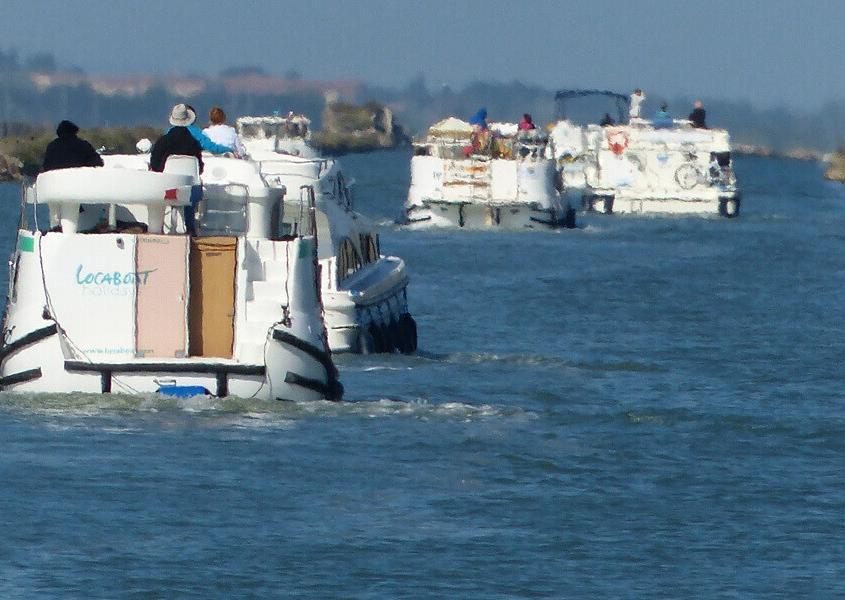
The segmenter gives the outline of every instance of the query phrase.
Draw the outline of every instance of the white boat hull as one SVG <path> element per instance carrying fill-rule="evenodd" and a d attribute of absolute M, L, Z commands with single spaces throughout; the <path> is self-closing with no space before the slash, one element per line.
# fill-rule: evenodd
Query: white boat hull
<path fill-rule="evenodd" d="M 154 393 L 165 389 L 270 400 L 294 400 L 341 399 L 342 389 L 328 349 L 317 283 L 316 239 L 308 237 L 278 240 L 247 236 L 201 237 L 123 232 L 82 234 L 57 231 L 43 233 L 20 229 L 10 264 L 10 283 L 0 351 L 0 390 L 21 393 Z M 218 322 L 229 331 L 221 346 L 204 338 L 214 336 Z M 215 272 L 215 260 L 224 254 L 231 265 Z"/>
<path fill-rule="evenodd" d="M 629 195 L 619 191 L 606 190 L 585 192 L 581 195 L 583 210 L 605 214 L 652 214 L 718 216 L 733 218 L 740 214 L 741 196 L 735 192 L 699 194 L 694 197 L 642 197 L 638 195 Z"/>
<path fill-rule="evenodd" d="M 292 311 L 289 324 L 268 321 L 262 340 L 263 351 L 248 361 L 240 360 L 238 354 L 248 355 L 254 341 L 248 339 L 251 326 L 244 321 L 233 357 L 137 358 L 138 351 L 128 347 L 137 336 L 137 323 L 123 321 L 121 314 L 137 305 L 131 286 L 142 285 L 140 276 L 129 287 L 115 283 L 112 276 L 107 283 L 87 282 L 86 271 L 77 271 L 73 278 L 79 290 L 68 289 L 59 297 L 60 282 L 55 266 L 64 271 L 65 265 L 49 259 L 51 252 L 41 249 L 40 236 L 36 235 L 32 252 L 18 252 L 15 259 L 14 292 L 7 307 L 5 325 L 6 339 L 0 351 L 0 388 L 12 392 L 155 393 L 163 387 L 197 387 L 212 395 L 277 400 L 297 400 L 339 399 L 342 389 L 337 380 L 337 372 L 320 338 L 320 322 L 312 319 L 307 312 Z M 68 237 L 63 252 L 115 235 L 85 236 L 50 233 L 49 238 Z M 125 247 L 130 245 L 131 235 L 119 235 Z M 313 282 L 314 273 L 300 273 Z M 292 280 L 288 284 L 294 288 L 298 281 Z M 42 270 L 39 258 L 46 259 Z"/>
<path fill-rule="evenodd" d="M 416 326 L 409 312 L 406 289 L 409 281 L 404 262 L 399 257 L 379 255 L 376 228 L 352 208 L 351 196 L 337 161 L 318 157 L 291 156 L 268 150 L 251 150 L 251 156 L 259 165 L 264 178 L 270 185 L 295 190 L 314 189 L 315 217 L 321 272 L 321 289 L 329 347 L 333 353 L 368 353 L 390 352 L 413 353 L 416 349 Z M 293 231 L 303 229 L 301 200 L 290 194 L 285 204 L 285 221 Z M 358 258 L 348 262 L 345 268 L 341 266 L 344 246 Z"/>
<path fill-rule="evenodd" d="M 441 156 L 447 151 L 437 141 L 431 141 L 417 144 L 417 154 L 411 159 L 411 181 L 404 213 L 404 224 L 414 229 L 441 227 L 465 229 L 543 229 L 565 227 L 574 227 L 574 212 L 555 187 L 555 163 L 543 156 L 542 146 L 523 156 L 518 152 L 506 158 Z"/>
<path fill-rule="evenodd" d="M 561 209 L 543 209 L 536 205 L 501 205 L 461 204 L 441 202 L 425 202 L 407 207 L 404 224 L 411 229 L 441 228 L 484 229 L 550 229 L 574 226 L 574 217 L 572 211 Z"/>
<path fill-rule="evenodd" d="M 557 159 L 559 176 L 568 197 L 579 200 L 585 210 L 613 214 L 633 213 L 639 214 L 714 215 L 735 217 L 739 215 L 740 199 L 732 164 L 728 131 L 692 128 L 687 122 L 677 122 L 673 128 L 653 128 L 648 121 L 637 119 L 633 125 L 602 127 L 592 124 L 580 127 L 568 121 L 559 121 L 552 131 L 552 154 Z"/>
<path fill-rule="evenodd" d="M 416 350 L 416 327 L 409 313 L 407 298 L 407 286 L 409 279 L 405 269 L 404 261 L 396 257 L 381 257 L 377 262 L 366 266 L 343 283 L 340 290 L 325 290 L 323 298 L 330 346 L 333 352 L 371 353 L 380 352 L 396 352 L 409 353 Z"/>

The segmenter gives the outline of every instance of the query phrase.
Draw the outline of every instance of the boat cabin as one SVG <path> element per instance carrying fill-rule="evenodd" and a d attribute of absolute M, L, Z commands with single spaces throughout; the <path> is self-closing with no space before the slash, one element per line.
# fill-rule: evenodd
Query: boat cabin
<path fill-rule="evenodd" d="M 476 130 L 468 123 L 454 117 L 450 117 L 432 126 L 423 139 L 413 141 L 414 156 L 431 156 L 437 158 L 451 160 L 480 160 L 491 159 L 523 161 L 533 161 L 544 160 L 548 138 L 540 129 L 520 130 L 515 123 L 491 123 L 487 130 Z"/>
<path fill-rule="evenodd" d="M 255 158 L 262 153 L 279 153 L 297 156 L 312 157 L 317 156 L 309 144 L 311 137 L 311 121 L 303 115 L 295 115 L 291 114 L 285 117 L 273 115 L 267 116 L 246 116 L 238 118 L 236 122 L 236 128 L 241 140 L 251 157 Z"/>

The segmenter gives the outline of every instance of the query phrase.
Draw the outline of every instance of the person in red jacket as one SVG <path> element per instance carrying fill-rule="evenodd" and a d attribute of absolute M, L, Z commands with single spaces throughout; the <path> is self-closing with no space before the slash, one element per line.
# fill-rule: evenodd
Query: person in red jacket
<path fill-rule="evenodd" d="M 518 128 L 520 131 L 524 131 L 536 129 L 535 125 L 530 114 L 524 113 L 522 120 L 518 123 Z"/>

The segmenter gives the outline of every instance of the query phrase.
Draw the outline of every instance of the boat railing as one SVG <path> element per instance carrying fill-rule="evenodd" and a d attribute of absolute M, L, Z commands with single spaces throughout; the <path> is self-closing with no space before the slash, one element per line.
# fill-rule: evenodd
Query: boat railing
<path fill-rule="evenodd" d="M 300 188 L 299 198 L 297 206 L 298 210 L 297 217 L 292 220 L 291 227 L 289 234 L 295 237 L 304 236 L 313 236 L 316 241 L 317 235 L 316 210 L 316 197 L 313 185 L 302 185 Z"/>
<path fill-rule="evenodd" d="M 338 173 L 336 181 L 337 191 L 336 197 L 339 205 L 348 211 L 353 209 L 353 200 L 351 191 L 345 180 L 342 173 Z"/>
<path fill-rule="evenodd" d="M 35 193 L 34 183 L 36 179 L 30 176 L 25 176 L 21 179 L 20 198 L 20 210 L 18 228 L 20 230 L 29 230 L 29 222 L 27 208 L 28 198 L 34 197 Z M 33 204 L 33 212 L 37 223 L 37 215 L 35 215 L 37 204 Z"/>
<path fill-rule="evenodd" d="M 220 235 L 231 236 L 243 235 L 250 231 L 249 213 L 248 209 L 249 189 L 248 185 L 237 183 L 229 183 L 222 186 L 205 186 L 205 192 L 197 207 L 196 215 L 197 235 Z"/>
<path fill-rule="evenodd" d="M 546 160 L 545 152 L 548 141 L 547 137 L 521 135 L 511 136 L 499 136 L 491 135 L 478 140 L 461 140 L 457 139 L 443 140 L 430 139 L 416 143 L 414 152 L 415 156 L 430 156 L 447 160 L 463 160 L 471 157 L 478 160 L 482 158 L 524 161 Z"/>

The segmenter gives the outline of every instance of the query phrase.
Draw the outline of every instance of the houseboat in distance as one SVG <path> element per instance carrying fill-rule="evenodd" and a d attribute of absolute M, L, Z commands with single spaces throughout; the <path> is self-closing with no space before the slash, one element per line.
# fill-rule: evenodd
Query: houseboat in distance
<path fill-rule="evenodd" d="M 550 152 L 556 162 L 561 184 L 574 204 L 580 203 L 585 210 L 603 213 L 682 214 L 720 215 L 726 217 L 738 217 L 741 199 L 733 168 L 729 134 L 727 130 L 694 127 L 689 120 L 666 118 L 664 122 L 629 116 L 629 97 L 615 92 L 595 90 L 560 90 L 556 95 L 558 118 L 550 132 Z M 613 123 L 579 122 L 570 114 L 569 105 L 580 99 L 609 102 L 615 106 Z M 592 116 L 598 121 L 599 109 Z"/>
<path fill-rule="evenodd" d="M 409 194 L 404 207 L 404 224 L 411 228 L 445 227 L 475 229 L 549 229 L 574 226 L 575 213 L 555 185 L 555 161 L 547 157 L 547 135 L 539 129 L 521 130 L 514 123 L 492 123 L 481 137 L 468 122 L 451 117 L 432 125 L 424 138 L 414 141 Z"/>

